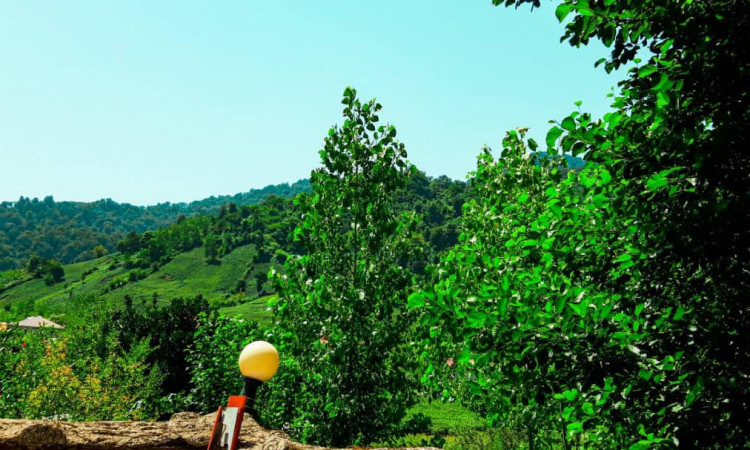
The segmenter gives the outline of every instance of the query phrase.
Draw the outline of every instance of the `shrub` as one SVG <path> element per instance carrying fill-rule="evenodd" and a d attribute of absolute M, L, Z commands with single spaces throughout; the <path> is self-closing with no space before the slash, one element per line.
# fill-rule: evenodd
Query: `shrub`
<path fill-rule="evenodd" d="M 241 351 L 247 344 L 262 337 L 256 322 L 239 319 L 227 318 L 213 312 L 199 314 L 198 327 L 194 335 L 194 342 L 188 349 L 186 359 L 189 368 L 191 389 L 189 396 L 190 406 L 202 413 L 215 411 L 218 405 L 224 404 L 230 395 L 239 395 L 243 385 L 243 379 L 238 367 L 238 358 Z"/>

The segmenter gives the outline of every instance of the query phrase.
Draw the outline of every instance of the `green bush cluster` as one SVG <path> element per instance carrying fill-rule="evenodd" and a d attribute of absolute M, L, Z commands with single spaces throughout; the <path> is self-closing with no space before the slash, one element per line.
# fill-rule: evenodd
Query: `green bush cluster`
<path fill-rule="evenodd" d="M 0 331 L 0 418 L 54 418 L 64 420 L 150 420 L 167 417 L 173 413 L 188 410 L 210 412 L 226 401 L 229 395 L 238 395 L 242 388 L 242 379 L 237 366 L 237 358 L 243 346 L 262 335 L 254 322 L 223 317 L 210 310 L 204 299 L 176 299 L 161 308 L 143 303 L 136 307 L 128 296 L 123 307 L 108 306 L 100 297 L 90 297 L 85 299 L 73 298 L 67 317 L 77 317 L 64 329 L 46 329 L 31 331 L 11 326 L 7 331 Z"/>
<path fill-rule="evenodd" d="M 190 407 L 202 413 L 215 411 L 218 405 L 224 403 L 230 395 L 238 395 L 243 387 L 243 379 L 238 370 L 238 357 L 243 348 L 252 341 L 260 339 L 262 336 L 257 324 L 247 320 L 227 318 L 213 312 L 199 314 L 199 324 L 194 336 L 194 340 L 187 353 L 186 360 L 189 368 L 191 389 L 189 395 Z"/>
<path fill-rule="evenodd" d="M 61 264 L 56 259 L 45 259 L 41 258 L 36 255 L 32 255 L 29 259 L 25 268 L 27 273 L 32 277 L 37 278 L 42 278 L 47 285 L 52 285 L 61 281 L 64 279 L 64 270 Z"/>
<path fill-rule="evenodd" d="M 12 418 L 16 417 L 70 420 L 108 420 L 145 419 L 155 416 L 154 401 L 158 397 L 160 384 L 164 374 L 144 362 L 151 349 L 146 341 L 139 342 L 128 351 L 123 351 L 111 335 L 105 338 L 107 348 L 103 354 L 92 346 L 93 338 L 92 330 L 78 333 L 51 330 L 32 332 L 15 328 L 0 333 L 0 413 L 0 417 Z"/>

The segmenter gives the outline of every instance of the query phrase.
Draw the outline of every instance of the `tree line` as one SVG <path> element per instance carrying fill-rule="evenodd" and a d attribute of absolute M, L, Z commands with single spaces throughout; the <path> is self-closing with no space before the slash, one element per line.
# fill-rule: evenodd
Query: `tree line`
<path fill-rule="evenodd" d="M 184 217 L 217 213 L 222 205 L 232 202 L 239 204 L 252 204 L 260 202 L 272 195 L 290 197 L 310 189 L 308 180 L 300 180 L 292 184 L 272 185 L 231 196 L 214 196 L 189 203 L 164 203 L 146 207 L 114 202 L 111 198 L 88 203 L 64 201 L 58 202 L 50 195 L 42 199 L 21 197 L 15 202 L 0 202 L 0 271 L 23 268 L 32 256 L 48 259 L 56 259 L 65 264 L 83 261 L 102 255 L 95 250 L 99 245 L 108 252 L 115 251 L 118 242 L 129 232 L 141 233 L 167 226 Z"/>

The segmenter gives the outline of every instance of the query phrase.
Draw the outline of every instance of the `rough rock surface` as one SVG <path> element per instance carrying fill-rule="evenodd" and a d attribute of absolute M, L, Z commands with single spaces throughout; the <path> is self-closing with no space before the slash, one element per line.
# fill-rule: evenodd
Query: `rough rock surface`
<path fill-rule="evenodd" d="M 213 414 L 201 416 L 194 413 L 177 413 L 167 422 L 69 422 L 46 420 L 0 419 L 0 450 L 28 450 L 32 449 L 57 450 L 69 449 L 84 450 L 104 449 L 121 450 L 183 450 L 201 448 L 206 448 L 215 417 Z M 295 443 L 282 431 L 264 429 L 247 414 L 243 418 L 239 447 L 244 450 L 323 450 L 325 448 Z M 424 448 L 412 450 L 429 450 Z"/>

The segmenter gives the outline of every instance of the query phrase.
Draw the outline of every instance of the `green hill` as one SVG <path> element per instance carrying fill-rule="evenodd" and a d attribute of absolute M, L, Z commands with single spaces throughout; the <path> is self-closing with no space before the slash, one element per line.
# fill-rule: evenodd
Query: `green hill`
<path fill-rule="evenodd" d="M 165 303 L 177 297 L 190 298 L 201 295 L 213 305 L 230 315 L 239 314 L 254 320 L 268 321 L 266 306 L 268 297 L 260 298 L 257 280 L 269 267 L 268 263 L 253 263 L 257 252 L 254 245 L 246 245 L 238 248 L 223 257 L 218 263 L 210 264 L 205 260 L 203 249 L 199 248 L 176 255 L 172 260 L 141 279 L 133 279 L 132 273 L 139 273 L 137 269 L 128 269 L 121 263 L 122 255 L 114 254 L 81 263 L 64 265 L 65 281 L 49 286 L 40 279 L 29 279 L 0 292 L 0 318 L 7 321 L 17 320 L 29 315 L 38 314 L 64 322 L 76 299 L 100 294 L 111 304 L 119 305 L 127 295 L 137 304 Z M 244 285 L 245 289 L 237 288 Z"/>

